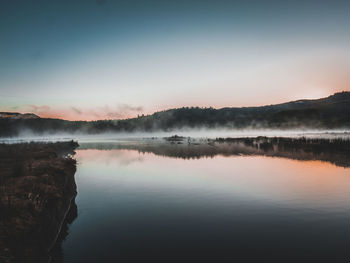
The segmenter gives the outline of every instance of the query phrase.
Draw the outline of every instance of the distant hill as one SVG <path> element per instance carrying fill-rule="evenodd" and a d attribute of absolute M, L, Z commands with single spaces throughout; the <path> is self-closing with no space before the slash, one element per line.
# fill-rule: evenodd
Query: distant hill
<path fill-rule="evenodd" d="M 0 118 L 18 119 L 33 119 L 40 118 L 40 117 L 32 113 L 25 113 L 25 114 L 9 112 L 0 112 Z"/>
<path fill-rule="evenodd" d="M 220 128 L 241 129 L 248 128 L 257 129 L 261 128 L 276 129 L 298 129 L 302 128 L 311 129 L 333 129 L 350 128 L 350 92 L 340 92 L 328 97 L 314 100 L 300 100 L 280 104 L 257 107 L 224 108 L 218 109 L 210 108 L 188 107 L 167 110 L 155 113 L 151 115 L 122 120 L 104 120 L 87 122 L 85 121 L 68 121 L 57 119 L 52 119 L 40 118 L 33 114 L 29 117 L 21 118 L 15 116 L 13 117 L 0 118 L 0 136 L 16 136 L 22 131 L 30 131 L 37 134 L 63 132 L 72 133 L 77 132 L 82 133 L 95 134 L 107 132 L 126 132 L 143 131 L 150 132 L 158 130 L 169 131 L 184 128 Z M 8 116 L 10 113 L 0 113 L 4 116 Z"/>

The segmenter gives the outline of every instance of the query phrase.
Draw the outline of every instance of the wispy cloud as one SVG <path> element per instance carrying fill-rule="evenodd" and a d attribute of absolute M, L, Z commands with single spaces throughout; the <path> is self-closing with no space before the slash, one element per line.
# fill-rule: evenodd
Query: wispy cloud
<path fill-rule="evenodd" d="M 27 108 L 33 113 L 43 113 L 47 112 L 51 110 L 50 106 L 44 105 L 39 105 L 41 106 L 30 104 L 32 105 L 27 105 Z"/>
<path fill-rule="evenodd" d="M 71 110 L 77 114 L 81 115 L 82 113 L 83 115 L 83 111 L 75 107 L 71 107 Z"/>
<path fill-rule="evenodd" d="M 133 106 L 128 104 L 122 103 L 124 104 L 118 104 L 113 106 L 107 105 L 93 109 L 88 109 L 82 112 L 81 114 L 86 115 L 90 115 L 95 117 L 98 119 L 121 119 L 135 116 L 143 111 L 143 107 L 139 106 Z"/>
<path fill-rule="evenodd" d="M 98 107 L 90 108 L 85 107 L 71 106 L 66 108 L 49 106 L 47 105 L 38 105 L 32 104 L 13 107 L 1 107 L 1 110 L 6 111 L 15 111 L 23 113 L 33 113 L 38 115 L 44 118 L 59 118 L 71 120 L 89 120 L 112 119 L 122 119 L 132 117 L 134 117 L 143 112 L 143 106 L 135 106 L 124 103 L 121 104 L 111 105 L 106 105 Z"/>

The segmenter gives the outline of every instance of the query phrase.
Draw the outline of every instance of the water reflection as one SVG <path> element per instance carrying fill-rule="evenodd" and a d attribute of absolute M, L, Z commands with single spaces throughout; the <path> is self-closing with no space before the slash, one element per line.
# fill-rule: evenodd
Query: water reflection
<path fill-rule="evenodd" d="M 108 262 L 112 261 L 129 262 L 139 262 L 144 260 L 162 262 L 166 261 L 259 262 L 345 262 L 350 256 L 348 245 L 350 241 L 350 171 L 343 162 L 326 159 L 334 153 L 341 154 L 341 147 L 327 152 L 326 146 L 322 151 L 301 149 L 291 150 L 276 148 L 263 149 L 259 146 L 248 146 L 241 142 L 222 143 L 216 142 L 212 145 L 205 143 L 178 144 L 177 143 L 147 142 L 127 142 L 115 144 L 82 144 L 77 151 L 78 168 L 76 176 L 79 192 L 76 200 L 79 207 L 79 216 L 71 227 L 69 238 L 63 244 L 64 262 Z M 306 155 L 297 156 L 300 151 Z M 349 157 L 345 152 L 342 158 Z"/>
<path fill-rule="evenodd" d="M 183 137 L 170 137 L 166 140 L 160 139 L 151 139 L 139 141 L 109 142 L 99 142 L 81 143 L 80 149 L 110 150 L 115 149 L 123 149 L 136 150 L 142 153 L 151 153 L 162 156 L 186 159 L 190 159 L 208 157 L 213 157 L 217 155 L 231 156 L 244 155 L 255 155 L 287 158 L 301 160 L 318 160 L 332 163 L 344 167 L 350 167 L 350 140 L 339 138 L 332 139 L 294 138 L 280 138 L 276 137 L 272 138 L 265 137 L 247 138 L 206 139 L 195 139 Z"/>
<path fill-rule="evenodd" d="M 277 203 L 305 205 L 316 205 L 325 206 L 330 203 L 336 206 L 346 205 L 350 200 L 350 191 L 349 170 L 324 161 L 300 161 L 292 159 L 267 157 L 263 156 L 219 156 L 184 161 L 177 158 L 166 158 L 148 153 L 139 152 L 135 150 L 105 150 L 86 149 L 77 151 L 77 160 L 81 164 L 79 173 L 86 172 L 92 175 L 88 179 L 98 185 L 108 182 L 109 187 L 112 187 L 110 183 L 116 181 L 117 184 L 123 183 L 127 187 L 136 187 L 143 191 L 147 191 L 151 188 L 160 191 L 177 191 L 190 190 L 194 192 L 207 188 L 216 195 L 227 195 L 232 197 L 237 197 L 272 200 Z"/>
<path fill-rule="evenodd" d="M 78 166 L 76 178 L 79 193 L 76 197 L 75 170 L 75 161 L 71 159 L 73 143 L 58 147 L 44 148 L 36 143 L 19 150 L 16 145 L 3 145 L 0 149 L 0 209 L 0 261 L 9 262 L 61 262 L 139 262 L 144 260 L 162 262 L 166 261 L 259 262 L 347 262 L 350 257 L 348 246 L 350 239 L 350 156 L 349 140 L 314 140 L 279 138 L 219 139 L 213 140 L 172 137 L 165 140 L 161 139 L 101 143 L 82 143 L 76 152 Z M 23 231 L 23 226 L 34 231 L 29 232 Z M 67 153 L 71 154 L 62 158 L 61 151 Z"/>

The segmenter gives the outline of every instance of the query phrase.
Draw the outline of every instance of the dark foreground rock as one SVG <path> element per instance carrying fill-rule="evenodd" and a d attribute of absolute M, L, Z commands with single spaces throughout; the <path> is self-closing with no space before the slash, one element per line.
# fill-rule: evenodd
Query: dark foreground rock
<path fill-rule="evenodd" d="M 78 144 L 72 141 L 71 142 L 49 143 L 0 144 L 0 262 L 50 262 L 50 253 L 56 253 L 59 249 L 56 241 L 62 237 L 61 230 L 66 231 L 67 225 L 76 211 L 74 200 L 76 195 L 76 186 L 74 176 L 76 169 L 76 162 L 72 157 Z M 68 214 L 71 218 L 67 221 Z"/>

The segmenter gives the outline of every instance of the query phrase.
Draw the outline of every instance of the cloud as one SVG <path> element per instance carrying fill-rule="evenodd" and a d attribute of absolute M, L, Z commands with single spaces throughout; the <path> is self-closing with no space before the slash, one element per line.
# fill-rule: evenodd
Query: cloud
<path fill-rule="evenodd" d="M 143 111 L 143 106 L 135 106 L 124 103 L 121 104 L 111 105 L 113 106 L 108 105 L 92 108 L 86 108 L 74 106 L 66 107 L 56 107 L 45 105 L 37 105 L 33 104 L 11 107 L 2 107 L 0 108 L 6 111 L 11 111 L 15 110 L 22 113 L 33 113 L 43 118 L 60 118 L 70 120 L 90 120 L 113 119 L 123 119 L 137 116 L 139 114 Z"/>
<path fill-rule="evenodd" d="M 107 106 L 104 108 L 105 112 L 105 114 L 109 119 L 113 119 L 126 118 L 134 115 L 143 111 L 143 107 L 139 106 L 133 106 L 126 104 L 120 104 L 114 109 Z"/>
<path fill-rule="evenodd" d="M 60 110 L 56 109 L 52 109 L 50 106 L 46 105 L 39 105 L 29 104 L 31 105 L 27 105 L 20 107 L 19 108 L 21 112 L 28 112 L 36 114 L 43 118 L 61 118 L 64 116 Z"/>
<path fill-rule="evenodd" d="M 75 107 L 71 107 L 71 110 L 76 113 L 80 115 L 83 113 L 82 110 L 79 109 Z"/>
<path fill-rule="evenodd" d="M 91 112 L 91 113 L 99 118 L 108 119 L 119 119 L 133 117 L 134 115 L 143 111 L 143 107 L 139 106 L 133 106 L 128 104 L 122 103 L 124 104 L 117 104 L 116 106 L 112 107 L 108 105 L 106 105 L 97 109 L 89 111 Z"/>
<path fill-rule="evenodd" d="M 39 106 L 31 104 L 32 105 L 27 105 L 27 106 L 32 113 L 38 113 L 47 112 L 51 110 L 50 106 L 44 105 Z"/>
<path fill-rule="evenodd" d="M 120 111 L 124 111 L 137 112 L 143 111 L 143 107 L 142 106 L 138 106 L 136 107 L 126 104 L 120 104 L 118 107 Z"/>
<path fill-rule="evenodd" d="M 69 109 L 69 113 L 64 114 L 67 118 L 72 119 L 87 120 L 110 119 L 121 119 L 133 117 L 142 112 L 144 108 L 141 106 L 135 106 L 124 103 L 113 105 L 106 105 L 94 108 L 79 108 L 75 106 L 71 106 Z"/>

